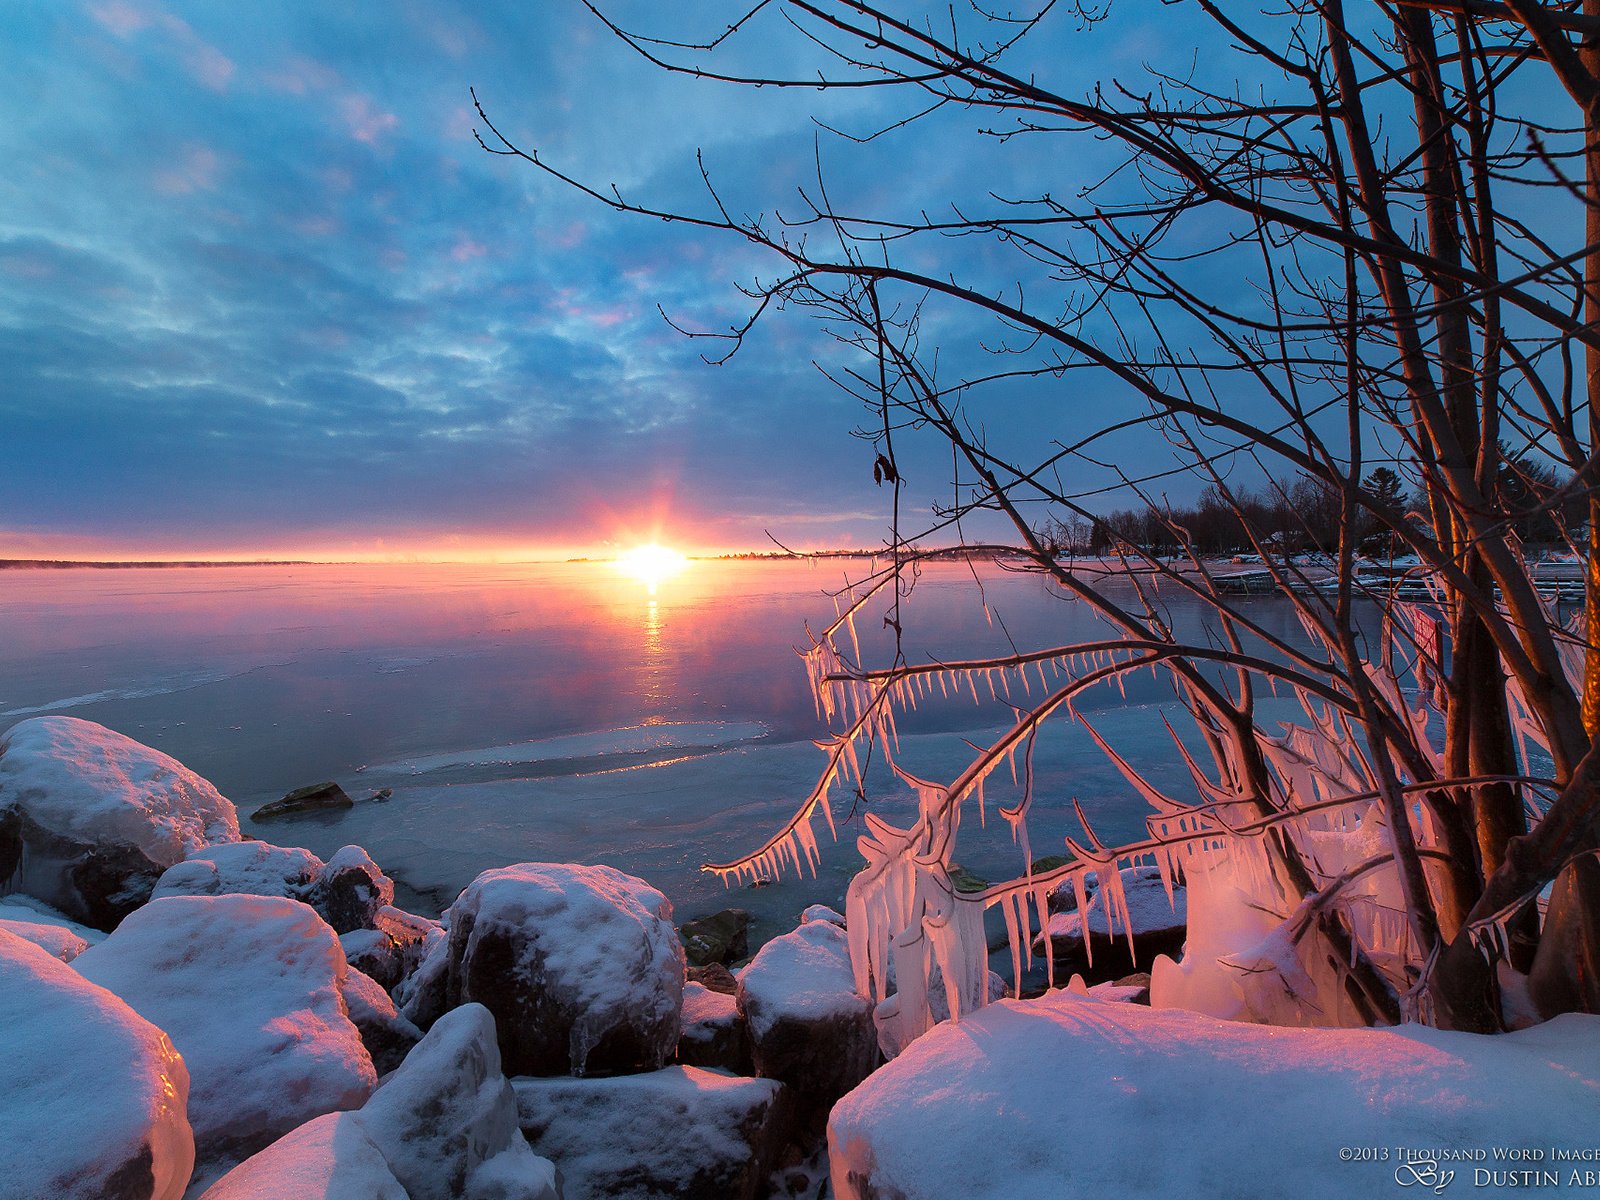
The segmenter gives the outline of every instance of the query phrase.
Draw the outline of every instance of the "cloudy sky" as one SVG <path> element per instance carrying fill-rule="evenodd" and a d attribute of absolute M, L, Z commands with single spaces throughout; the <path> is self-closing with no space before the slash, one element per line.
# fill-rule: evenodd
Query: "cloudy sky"
<path fill-rule="evenodd" d="M 884 535 L 887 497 L 871 483 L 872 449 L 850 434 L 866 414 L 821 377 L 813 361 L 834 353 L 815 325 L 791 315 L 767 322 L 733 364 L 713 369 L 660 316 L 716 327 L 739 314 L 738 284 L 763 268 L 743 247 L 612 214 L 475 145 L 469 86 L 505 131 L 572 172 L 658 202 L 697 203 L 696 149 L 738 204 L 789 204 L 822 155 L 832 182 L 866 204 L 938 195 L 979 174 L 992 183 L 1009 168 L 950 154 L 935 127 L 860 149 L 819 132 L 812 118 L 869 129 L 900 101 L 710 87 L 656 73 L 569 0 L 415 0 L 347 5 L 156 0 L 9 0 L 0 22 L 0 500 L 0 556 L 305 555 L 318 557 L 586 553 L 655 536 L 700 549 L 765 548 L 768 533 L 796 546 L 876 544 Z M 916 464 L 915 504 L 937 496 L 949 471 L 933 454 Z M 724 5 L 684 5 L 695 34 L 725 21 Z M 1136 63 L 1154 33 L 1122 30 L 1112 50 Z M 759 38 L 747 55 L 801 53 Z M 1044 52 L 1074 35 L 1069 25 L 1040 40 Z M 994 419 L 1026 424 L 1024 409 Z"/>

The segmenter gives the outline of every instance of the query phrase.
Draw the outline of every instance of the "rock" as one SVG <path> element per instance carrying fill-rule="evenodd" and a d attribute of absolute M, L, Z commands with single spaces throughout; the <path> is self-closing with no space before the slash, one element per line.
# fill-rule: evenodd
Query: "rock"
<path fill-rule="evenodd" d="M 876 1064 L 878 1049 L 871 1003 L 855 991 L 845 931 L 828 922 L 811 922 L 767 943 L 740 975 L 735 1000 L 750 1029 L 754 1062 L 759 1074 L 790 1085 L 803 1120 L 811 1123 L 824 1116 L 835 1100 L 864 1079 Z"/>
<path fill-rule="evenodd" d="M 1144 866 L 1121 869 L 1120 876 L 1132 930 L 1133 951 L 1129 952 L 1128 926 L 1119 911 L 1109 911 L 1100 887 L 1086 887 L 1085 912 L 1078 912 L 1076 898 L 1071 887 L 1058 888 L 1050 897 L 1051 914 L 1047 924 L 1050 950 L 1057 964 L 1057 979 L 1063 970 L 1081 972 L 1090 983 L 1110 981 L 1133 972 L 1147 972 L 1159 954 L 1176 955 L 1183 950 L 1187 931 L 1187 894 L 1181 885 L 1175 886 L 1171 902 L 1157 867 Z M 1047 946 L 1043 932 L 1034 937 L 1034 953 L 1043 954 Z M 1085 943 L 1085 925 L 1088 930 L 1088 947 Z"/>
<path fill-rule="evenodd" d="M 676 1048 L 684 977 L 683 951 L 671 922 L 671 902 L 642 881 L 607 867 L 525 863 L 480 874 L 450 907 L 445 1005 L 480 1002 L 495 1016 L 502 1055 L 508 1070 L 517 1075 L 590 1074 L 660 1068 Z"/>
<path fill-rule="evenodd" d="M 480 1006 L 467 1005 L 447 1015 L 360 1110 L 326 1115 L 303 1125 L 226 1174 L 200 1200 L 560 1200 L 554 1165 L 532 1153 L 518 1128 L 516 1100 L 500 1070 L 492 1020 Z"/>
<path fill-rule="evenodd" d="M 369 1096 L 376 1081 L 375 1069 L 340 996 L 348 969 L 334 933 L 308 905 L 284 898 L 226 894 L 218 897 L 163 897 L 130 914 L 111 937 L 79 955 L 72 965 L 88 979 L 117 994 L 144 1017 L 170 1033 L 190 1072 L 189 1118 L 194 1130 L 200 1180 L 210 1180 L 288 1131 L 323 1113 L 357 1107 Z"/>
<path fill-rule="evenodd" d="M 536 1152 L 553 1160 L 562 1175 L 564 1200 L 649 1200 L 668 1196 L 691 1200 L 752 1200 L 760 1194 L 791 1129 L 784 1086 L 772 1080 L 743 1078 L 679 1065 L 644 1074 L 598 1078 L 529 1078 L 513 1080 L 523 1131 Z"/>
<path fill-rule="evenodd" d="M 700 984 L 711 991 L 723 993 L 731 996 L 735 993 L 737 985 L 736 977 L 724 964 L 714 963 L 703 967 L 692 967 L 687 970 L 687 979 Z"/>
<path fill-rule="evenodd" d="M 518 1102 L 502 1072 L 494 1021 L 484 1007 L 469 1003 L 444 1015 L 357 1115 L 412 1200 L 560 1200 L 554 1166 L 531 1151 L 519 1128 Z"/>
<path fill-rule="evenodd" d="M 251 840 L 204 848 L 160 875 L 151 898 L 173 895 L 204 895 L 245 894 L 288 897 L 310 904 L 339 933 L 376 927 L 379 912 L 393 899 L 393 885 L 361 847 L 344 846 L 326 863 L 310 851 Z"/>
<path fill-rule="evenodd" d="M 752 1074 L 754 1070 L 748 1029 L 733 995 L 711 990 L 701 984 L 691 981 L 685 984 L 681 1017 L 681 1029 L 676 1058 L 680 1064 L 706 1068 L 721 1068 L 738 1075 Z"/>
<path fill-rule="evenodd" d="M 0 928 L 35 944 L 63 962 L 69 962 L 84 949 L 103 940 L 106 934 L 71 920 L 42 902 L 18 893 L 0 900 Z"/>
<path fill-rule="evenodd" d="M 727 909 L 703 918 L 685 922 L 680 931 L 688 965 L 698 967 L 713 963 L 728 964 L 744 958 L 748 955 L 748 932 L 751 921 L 750 913 L 741 909 Z"/>
<path fill-rule="evenodd" d="M 828 906 L 819 904 L 808 906 L 802 913 L 800 919 L 801 925 L 817 921 L 824 921 L 838 926 L 842 928 L 846 928 L 846 918 L 836 910 Z"/>
<path fill-rule="evenodd" d="M 200 1200 L 411 1200 L 354 1112 L 342 1112 L 323 1115 L 295 1129 L 227 1173 L 204 1193 Z"/>
<path fill-rule="evenodd" d="M 383 1075 L 397 1068 L 409 1052 L 421 1039 L 421 1032 L 414 1024 L 400 1014 L 388 993 L 376 982 L 359 970 L 350 968 L 341 989 L 350 1020 L 354 1024 L 378 1074 Z"/>
<path fill-rule="evenodd" d="M 353 845 L 341 848 L 325 865 L 318 879 L 318 909 L 337 933 L 343 934 L 358 929 L 375 928 L 379 911 L 393 905 L 394 885 L 362 848 Z"/>
<path fill-rule="evenodd" d="M 420 967 L 434 941 L 443 940 L 442 926 L 436 922 L 387 905 L 379 909 L 374 919 L 374 928 L 354 930 L 340 936 L 350 966 L 366 973 L 391 992 Z"/>
<path fill-rule="evenodd" d="M 932 1030 L 835 1105 L 827 1126 L 833 1193 L 840 1200 L 1009 1200 L 1018 1196 L 1102 1197 L 1142 1200 L 1175 1197 L 1295 1197 L 1299 1200 L 1331 1200 L 1396 1193 L 1396 1161 L 1339 1162 L 1341 1146 L 1540 1149 L 1591 1145 L 1600 1089 L 1600 1017 L 1570 1016 L 1527 1030 L 1491 1036 L 1444 1032 L 1413 1025 L 1389 1029 L 1296 1029 L 1220 1020 L 1190 1012 L 1105 1003 L 1057 990 L 1035 1001 L 1004 1000 Z M 1461 1174 L 1450 1194 L 1473 1194 L 1471 1164 L 1436 1162 Z M 1196 1097 L 1226 1098 L 1226 1103 L 1196 1103 Z"/>
<path fill-rule="evenodd" d="M 189 1078 L 183 1061 L 167 1036 L 111 993 L 83 979 L 76 971 L 30 942 L 0 930 L 0 1022 L 6 1090 L 0 1129 L 0 1159 L 4 1195 L 14 1200 L 178 1200 L 187 1185 L 194 1161 L 194 1142 L 186 1114 Z"/>
<path fill-rule="evenodd" d="M 251 821 L 260 821 L 310 812 L 345 809 L 353 806 L 353 801 L 337 782 L 328 781 L 293 790 L 277 801 L 268 802 L 250 814 Z"/>
<path fill-rule="evenodd" d="M 194 850 L 212 843 L 238 841 L 239 831 L 235 808 L 212 785 L 170 757 L 94 723 L 69 717 L 49 716 L 23 720 L 0 737 L 0 888 L 36 896 L 73 920 L 110 931 L 127 914 L 147 900 L 160 874 Z"/>
<path fill-rule="evenodd" d="M 393 990 L 401 1013 L 420 1028 L 426 1030 L 448 1010 L 449 978 L 451 958 L 448 936 L 441 927 L 438 935 L 427 942 L 427 950 L 419 967 Z"/>

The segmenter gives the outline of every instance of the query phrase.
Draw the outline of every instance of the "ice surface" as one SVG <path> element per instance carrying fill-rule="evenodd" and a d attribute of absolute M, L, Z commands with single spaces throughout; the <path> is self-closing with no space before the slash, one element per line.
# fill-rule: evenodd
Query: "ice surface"
<path fill-rule="evenodd" d="M 0 1025 L 6 1092 L 0 1115 L 0 1191 L 10 1200 L 42 1200 L 141 1193 L 137 1181 L 145 1179 L 155 1200 L 176 1200 L 184 1192 L 194 1160 L 194 1144 L 185 1110 L 190 1076 L 167 1035 L 134 1012 L 127 1004 L 31 943 L 0 930 Z"/>
<path fill-rule="evenodd" d="M 366 771 L 376 774 L 419 774 L 452 768 L 489 765 L 520 766 L 580 759 L 597 759 L 667 750 L 722 748 L 766 737 L 771 732 L 768 726 L 759 723 L 713 722 L 681 722 L 642 725 L 470 750 L 427 755 L 371 766 Z"/>
<path fill-rule="evenodd" d="M 189 1107 L 202 1174 L 217 1175 L 291 1129 L 323 1113 L 360 1106 L 373 1089 L 377 1074 L 340 997 L 347 966 L 335 933 L 306 905 L 286 898 L 226 895 L 214 897 L 165 897 L 134 911 L 107 940 L 78 956 L 73 964 L 86 978 L 114 992 L 148 1020 L 168 1031 L 188 1066 L 192 1082 Z"/>
<path fill-rule="evenodd" d="M 1600 1017 L 1573 1015 L 1522 1032 L 1493 1036 L 1447 1033 L 1412 1025 L 1395 1029 L 1287 1029 L 1222 1021 L 1192 1013 L 1099 1001 L 1059 990 L 1035 1001 L 1000 1001 L 957 1023 L 937 1026 L 838 1103 L 828 1125 L 834 1194 L 842 1200 L 889 1195 L 915 1200 L 960 1196 L 973 1200 L 1066 1196 L 1138 1198 L 1279 1197 L 1337 1200 L 1396 1191 L 1396 1161 L 1344 1161 L 1341 1147 L 1452 1149 L 1591 1147 L 1600 1107 Z"/>

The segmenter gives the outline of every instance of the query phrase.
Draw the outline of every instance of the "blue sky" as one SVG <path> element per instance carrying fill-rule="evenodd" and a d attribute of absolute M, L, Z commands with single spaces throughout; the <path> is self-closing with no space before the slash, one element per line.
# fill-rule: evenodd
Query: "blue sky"
<path fill-rule="evenodd" d="M 712 369 L 659 315 L 717 326 L 739 313 L 738 284 L 763 266 L 742 246 L 611 214 L 473 143 L 472 85 L 505 131 L 575 173 L 657 201 L 697 203 L 696 148 L 738 204 L 787 205 L 813 173 L 819 137 L 812 115 L 865 128 L 891 110 L 881 98 L 701 87 L 652 70 L 567 0 L 334 5 L 91 0 L 10 0 L 0 18 L 0 387 L 0 556 L 267 555 L 365 556 L 585 553 L 658 535 L 698 548 L 765 547 L 767 532 L 795 546 L 875 544 L 884 536 L 888 496 L 871 484 L 872 449 L 849 434 L 867 415 L 823 379 L 812 362 L 836 353 L 812 322 L 789 315 L 767 322 L 732 365 Z M 954 156 L 933 126 L 863 150 L 820 137 L 831 181 L 864 206 L 941 197 L 972 182 L 1023 184 L 1038 160 Z M 913 506 L 947 493 L 947 458 L 909 451 Z M 1156 34 L 1136 26 L 1093 61 L 1100 70 L 1159 49 Z M 686 5 L 687 19 L 713 29 L 724 5 Z M 1036 415 L 1025 402 L 994 421 L 1025 432 Z M 1062 24 L 1040 42 L 1046 52 L 1074 35 Z M 759 41 L 755 54 L 793 51 Z"/>

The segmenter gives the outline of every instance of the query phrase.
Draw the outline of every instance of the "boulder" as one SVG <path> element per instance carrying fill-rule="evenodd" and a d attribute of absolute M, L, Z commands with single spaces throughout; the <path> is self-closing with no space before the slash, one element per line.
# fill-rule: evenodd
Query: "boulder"
<path fill-rule="evenodd" d="M 692 967 L 702 967 L 712 963 L 727 964 L 735 962 L 748 956 L 748 932 L 751 922 L 750 913 L 741 909 L 727 909 L 683 924 L 680 931 L 688 965 Z"/>
<path fill-rule="evenodd" d="M 328 1113 L 301 1126 L 238 1165 L 205 1191 L 200 1200 L 411 1200 L 377 1146 L 353 1112 Z"/>
<path fill-rule="evenodd" d="M 1318 1200 L 1395 1194 L 1397 1161 L 1351 1161 L 1347 1147 L 1539 1150 L 1592 1145 L 1595 1113 L 1600 1110 L 1600 1017 L 1568 1016 L 1524 1031 L 1492 1036 L 1444 1032 L 1413 1025 L 1389 1029 L 1315 1029 L 1271 1027 L 1088 998 L 1059 990 L 1030 1001 L 1005 1000 L 929 1032 L 835 1105 L 827 1127 L 833 1194 L 841 1200 L 1009 1200 L 1017 1196 L 1094 1197 L 1157 1200 L 1178 1196 L 1279 1197 Z M 1460 1168 L 1453 1193 L 1473 1194 L 1471 1165 L 1435 1161 L 1433 1168 Z"/>
<path fill-rule="evenodd" d="M 50 716 L 25 719 L 0 736 L 0 889 L 41 898 L 73 920 L 107 931 L 147 899 L 162 872 L 197 848 L 213 843 L 238 841 L 239 829 L 235 808 L 212 785 L 170 757 L 94 723 L 70 717 Z"/>
<path fill-rule="evenodd" d="M 359 1119 L 412 1200 L 560 1200 L 555 1168 L 532 1152 L 519 1129 L 519 1104 L 502 1072 L 494 1020 L 484 1007 L 469 1003 L 444 1015 L 358 1113 Z"/>
<path fill-rule="evenodd" d="M 375 928 L 379 911 L 393 905 L 394 885 L 360 846 L 344 846 L 327 861 L 318 878 L 318 910 L 337 933 L 343 934 L 358 929 Z"/>
<path fill-rule="evenodd" d="M 676 1050 L 685 969 L 683 951 L 671 922 L 671 902 L 642 881 L 608 867 L 525 863 L 480 874 L 450 907 L 445 1005 L 480 1002 L 494 1014 L 506 1069 L 517 1075 L 592 1074 L 660 1068 Z"/>
<path fill-rule="evenodd" d="M 834 1101 L 865 1078 L 877 1062 L 878 1047 L 871 1002 L 856 993 L 845 931 L 829 922 L 816 920 L 766 944 L 739 976 L 736 1002 L 749 1027 L 755 1066 L 761 1076 L 781 1080 L 793 1089 L 802 1120 L 813 1122 L 825 1114 Z"/>
<path fill-rule="evenodd" d="M 395 1069 L 422 1037 L 420 1030 L 400 1013 L 390 995 L 375 981 L 357 969 L 349 968 L 341 989 L 349 1018 L 356 1028 L 378 1074 L 383 1075 Z"/>
<path fill-rule="evenodd" d="M 187 1185 L 194 1161 L 194 1143 L 186 1113 L 190 1076 L 169 1037 L 109 992 L 83 979 L 76 971 L 30 942 L 0 930 L 0 1023 L 7 1088 L 0 1128 L 0 1168 L 4 1195 L 13 1200 L 178 1200 Z"/>
<path fill-rule="evenodd" d="M 711 990 L 701 984 L 691 981 L 685 984 L 680 1025 L 681 1029 L 676 1058 L 680 1064 L 708 1068 L 722 1068 L 740 1076 L 754 1071 L 748 1029 L 733 995 Z"/>
<path fill-rule="evenodd" d="M 710 990 L 732 996 L 737 990 L 737 978 L 724 964 L 714 963 L 703 967 L 689 967 L 686 972 L 686 980 L 698 983 Z"/>
<path fill-rule="evenodd" d="M 743 1078 L 693 1067 L 677 1066 L 643 1074 L 596 1078 L 525 1078 L 513 1080 L 523 1131 L 536 1152 L 551 1159 L 562 1174 L 564 1200 L 651 1200 L 667 1196 L 690 1200 L 751 1200 L 766 1193 L 763 1187 L 792 1129 L 785 1087 L 773 1080 Z"/>
<path fill-rule="evenodd" d="M 324 1113 L 358 1107 L 372 1091 L 377 1073 L 340 996 L 348 969 L 334 932 L 306 904 L 280 897 L 225 895 L 214 897 L 163 897 L 132 913 L 112 936 L 78 956 L 73 965 L 83 976 L 117 994 L 146 1019 L 169 1031 L 190 1072 L 189 1118 L 195 1134 L 199 1178 L 208 1181 L 302 1123 Z"/>
<path fill-rule="evenodd" d="M 322 1116 L 298 1128 L 226 1174 L 200 1200 L 555 1200 L 561 1200 L 554 1166 L 532 1153 L 518 1128 L 516 1100 L 500 1070 L 492 1019 L 480 1006 L 468 1005 L 447 1014 L 360 1110 Z"/>
<path fill-rule="evenodd" d="M 1177 955 L 1183 950 L 1187 931 L 1187 893 L 1181 885 L 1175 885 L 1170 899 L 1157 867 L 1139 866 L 1121 869 L 1120 879 L 1126 903 L 1126 914 L 1107 902 L 1102 889 L 1087 882 L 1083 910 L 1079 911 L 1073 888 L 1063 886 L 1051 893 L 1048 948 L 1057 965 L 1057 979 L 1065 971 L 1082 973 L 1090 983 L 1111 981 L 1131 973 L 1148 971 L 1158 955 Z M 1034 952 L 1044 954 L 1048 945 L 1043 931 L 1034 937 Z"/>
<path fill-rule="evenodd" d="M 353 806 L 353 801 L 337 782 L 328 781 L 293 790 L 280 799 L 263 805 L 250 814 L 251 821 L 260 821 L 312 812 L 347 809 Z"/>
<path fill-rule="evenodd" d="M 204 848 L 162 873 L 151 896 L 248 894 L 286 897 L 310 904 L 339 934 L 377 927 L 379 914 L 393 899 L 393 884 L 360 846 L 345 846 L 325 863 L 311 851 L 252 840 Z"/>
<path fill-rule="evenodd" d="M 441 929 L 437 936 L 428 940 L 426 953 L 417 969 L 399 983 L 393 991 L 402 1015 L 425 1031 L 448 1010 L 449 983 L 451 959 L 448 935 Z"/>
<path fill-rule="evenodd" d="M 444 940 L 442 926 L 438 922 L 386 905 L 379 909 L 374 919 L 374 928 L 353 930 L 340 936 L 349 964 L 370 976 L 391 993 L 421 966 L 433 944 Z"/>
<path fill-rule="evenodd" d="M 84 949 L 103 940 L 106 935 L 100 931 L 70 920 L 46 904 L 30 897 L 15 894 L 0 900 L 0 928 L 33 943 L 64 962 L 69 962 Z"/>
<path fill-rule="evenodd" d="M 803 910 L 800 919 L 800 924 L 805 924 L 817 921 L 822 921 L 846 928 L 846 918 L 834 908 L 821 904 L 814 904 Z"/>

